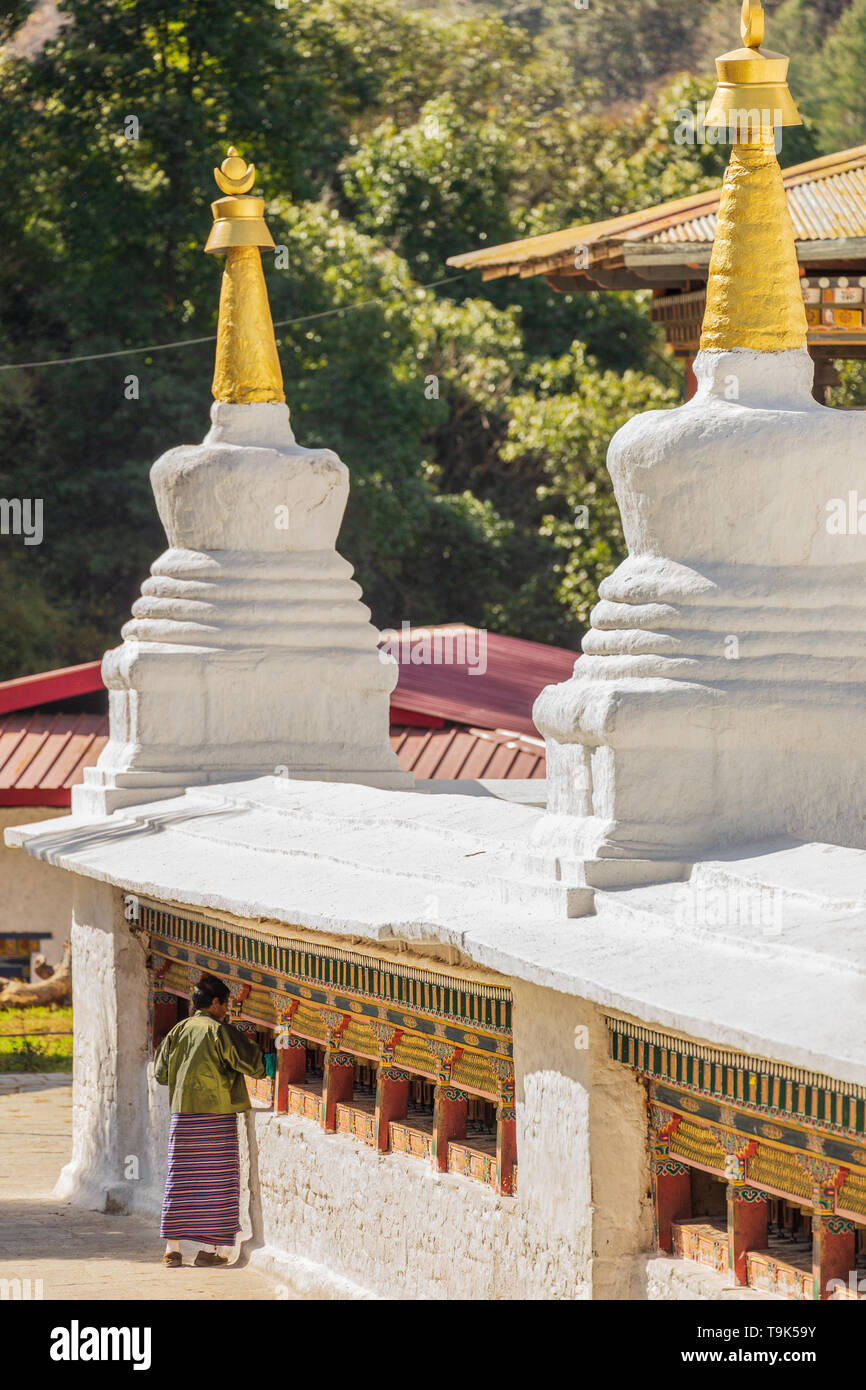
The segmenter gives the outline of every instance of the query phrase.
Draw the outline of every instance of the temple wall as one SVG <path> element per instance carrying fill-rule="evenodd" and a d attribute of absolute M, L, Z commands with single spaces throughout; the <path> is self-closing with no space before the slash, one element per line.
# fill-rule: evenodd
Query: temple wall
<path fill-rule="evenodd" d="M 138 1189 L 153 1186 L 154 1177 L 146 1075 L 148 1055 L 147 1038 L 148 983 L 145 948 L 124 920 L 122 894 L 108 884 L 76 876 L 73 904 L 73 1001 L 75 1036 L 73 1072 L 73 1154 L 58 1180 L 56 1195 L 104 1210 L 127 1209 L 139 1205 Z"/>
<path fill-rule="evenodd" d="M 514 981 L 519 1187 L 518 1199 L 502 1198 L 478 1183 L 448 1174 L 434 1174 L 424 1162 L 397 1154 L 381 1155 L 345 1135 L 324 1133 L 312 1120 L 256 1115 L 257 1147 L 250 1179 L 254 1194 L 253 1228 L 261 1244 L 252 1259 L 309 1296 L 490 1299 L 495 1298 L 575 1299 L 628 1297 L 634 1251 L 650 1244 L 646 1139 L 643 1093 L 635 1078 L 606 1059 L 606 1031 L 599 1013 L 578 999 Z"/>
<path fill-rule="evenodd" d="M 480 1182 L 432 1171 L 425 1161 L 399 1154 L 380 1154 L 352 1137 L 325 1132 L 312 1120 L 255 1110 L 240 1124 L 243 1238 L 252 1237 L 251 1258 L 295 1291 L 321 1297 L 576 1299 L 646 1297 L 645 1281 L 633 1257 L 652 1245 L 644 1090 L 633 1073 L 609 1060 L 606 1027 L 600 1011 L 580 999 L 514 980 L 513 985 L 519 1182 L 518 1198 L 501 1197 Z M 146 1211 L 154 1217 L 154 1246 L 158 1249 L 158 1214 L 165 1176 L 169 1118 L 167 1090 L 154 1084 L 148 1046 L 146 948 L 124 918 L 122 893 L 97 881 L 77 878 L 73 927 L 76 1035 L 73 1159 L 62 1172 L 57 1194 L 100 1209 Z"/>
<path fill-rule="evenodd" d="M 41 942 L 40 949 L 50 964 L 58 964 L 70 929 L 73 895 L 73 876 L 61 869 L 21 853 L 3 841 L 3 832 L 9 826 L 28 825 L 65 816 L 62 807 L 17 806 L 0 808 L 0 932 L 52 932 L 52 939 Z"/>
<path fill-rule="evenodd" d="M 651 1301 L 766 1301 L 773 1296 L 750 1288 L 734 1286 L 731 1275 L 722 1274 L 689 1260 L 655 1253 L 637 1262 L 636 1281 L 644 1286 L 645 1292 L 642 1296 Z"/>

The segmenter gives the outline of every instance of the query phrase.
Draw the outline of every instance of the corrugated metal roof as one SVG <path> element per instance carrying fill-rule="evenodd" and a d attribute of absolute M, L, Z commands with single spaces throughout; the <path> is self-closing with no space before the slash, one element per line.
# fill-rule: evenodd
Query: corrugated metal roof
<path fill-rule="evenodd" d="M 84 768 L 95 764 L 108 739 L 108 716 L 100 714 L 48 714 L 37 711 L 20 711 L 0 716 L 0 805 L 69 805 L 71 787 L 82 781 Z"/>
<path fill-rule="evenodd" d="M 39 705 L 98 691 L 104 688 L 101 673 L 101 661 L 93 661 L 74 666 L 0 682 L 0 714 L 15 710 L 32 708 Z"/>
<path fill-rule="evenodd" d="M 866 236 L 866 168 L 860 168 L 812 182 L 798 184 L 788 189 L 788 203 L 796 241 L 801 242 Z M 717 213 L 684 220 L 653 234 L 651 238 L 654 242 L 711 242 L 715 235 Z"/>
<path fill-rule="evenodd" d="M 407 629 L 401 651 L 398 684 L 392 695 L 392 706 L 436 716 L 449 721 L 490 730 L 507 729 L 537 737 L 531 714 L 533 703 L 544 686 L 566 680 L 571 676 L 578 653 L 557 647 L 481 631 L 465 624 L 447 624 Z M 443 654 L 448 651 L 447 634 L 453 634 L 452 657 L 462 635 L 470 659 L 415 664 L 411 659 L 411 648 L 422 640 L 425 633 L 440 636 Z"/>
<path fill-rule="evenodd" d="M 419 777 L 455 780 L 477 778 L 544 778 L 545 751 L 531 718 L 532 704 L 545 685 L 569 679 L 578 654 L 569 650 L 485 632 L 462 623 L 400 630 L 399 679 L 392 697 L 391 742 L 404 768 Z M 0 805 L 69 805 L 71 788 L 82 781 L 84 768 L 95 764 L 109 737 L 108 714 L 51 713 L 31 707 L 100 688 L 99 662 L 0 684 L 0 730 Z M 435 658 L 437 636 L 439 655 L 449 659 L 416 665 L 411 658 L 428 639 Z"/>
<path fill-rule="evenodd" d="M 481 269 L 488 276 L 509 274 L 532 275 L 572 266 L 576 246 L 600 248 L 604 243 L 647 240 L 659 242 L 707 242 L 714 236 L 721 188 L 717 188 L 597 223 L 577 225 L 559 231 L 451 257 L 447 263 L 456 267 Z M 782 171 L 797 242 L 832 240 L 853 237 L 866 237 L 866 144 L 797 165 Z"/>
<path fill-rule="evenodd" d="M 72 787 L 82 781 L 85 767 L 94 766 L 108 739 L 108 716 L 99 714 L 73 715 L 22 711 L 0 716 L 0 805 L 70 805 Z M 436 728 L 392 723 L 389 739 L 403 769 L 425 779 L 518 778 L 543 778 L 545 774 L 545 747 L 542 739 L 502 729 L 488 729 L 452 724 Z"/>
<path fill-rule="evenodd" d="M 546 774 L 545 746 L 543 740 L 503 730 L 488 730 L 455 724 L 441 729 L 428 729 L 392 725 L 390 735 L 392 747 L 397 754 L 402 768 L 420 778 L 459 780 L 476 778 L 509 779 L 514 778 L 529 779 L 544 778 Z"/>

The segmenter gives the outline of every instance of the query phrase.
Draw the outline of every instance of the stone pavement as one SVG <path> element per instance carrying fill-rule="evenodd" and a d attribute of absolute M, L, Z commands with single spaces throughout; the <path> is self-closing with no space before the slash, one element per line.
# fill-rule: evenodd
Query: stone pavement
<path fill-rule="evenodd" d="M 106 1214 L 77 1207 L 52 1197 L 52 1188 L 71 1151 L 72 1081 L 69 1075 L 6 1075 L 0 1075 L 0 1280 L 42 1280 L 41 1295 L 45 1300 L 121 1299 L 126 1300 L 270 1300 L 287 1298 L 287 1291 L 263 1273 L 244 1266 L 211 1270 L 189 1267 L 168 1271 L 161 1263 L 162 1246 L 155 1221 L 136 1216 Z M 31 1297 L 39 1296 L 39 1285 L 31 1284 Z M 6 1286 L 0 1282 L 0 1300 L 4 1299 Z"/>

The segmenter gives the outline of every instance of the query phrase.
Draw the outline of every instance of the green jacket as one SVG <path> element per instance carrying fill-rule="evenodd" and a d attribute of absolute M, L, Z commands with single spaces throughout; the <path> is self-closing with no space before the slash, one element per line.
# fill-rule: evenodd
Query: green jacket
<path fill-rule="evenodd" d="M 250 1101 L 243 1075 L 259 1078 L 265 1075 L 264 1055 L 256 1043 L 230 1025 L 218 1021 L 205 1010 L 198 1010 L 194 1015 L 176 1024 L 164 1038 L 153 1061 L 156 1082 L 169 1085 L 170 1113 L 228 1114 L 250 1109 Z"/>

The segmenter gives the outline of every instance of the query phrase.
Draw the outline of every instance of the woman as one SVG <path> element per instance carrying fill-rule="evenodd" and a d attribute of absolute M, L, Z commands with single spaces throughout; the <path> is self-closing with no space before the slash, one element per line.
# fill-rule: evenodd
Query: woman
<path fill-rule="evenodd" d="M 171 1113 L 168 1174 L 162 1211 L 161 1236 L 168 1240 L 162 1262 L 171 1269 L 183 1264 L 179 1243 L 182 1238 L 201 1245 L 194 1265 L 211 1267 L 228 1264 L 227 1256 L 219 1255 L 216 1246 L 233 1246 L 239 1230 L 239 1158 L 236 1114 L 251 1107 L 243 1075 L 259 1078 L 265 1074 L 265 1062 L 259 1046 L 224 1021 L 228 1011 L 229 989 L 215 976 L 203 975 L 192 993 L 195 1014 L 174 1026 L 159 1045 L 154 1064 L 156 1082 L 168 1085 Z"/>

